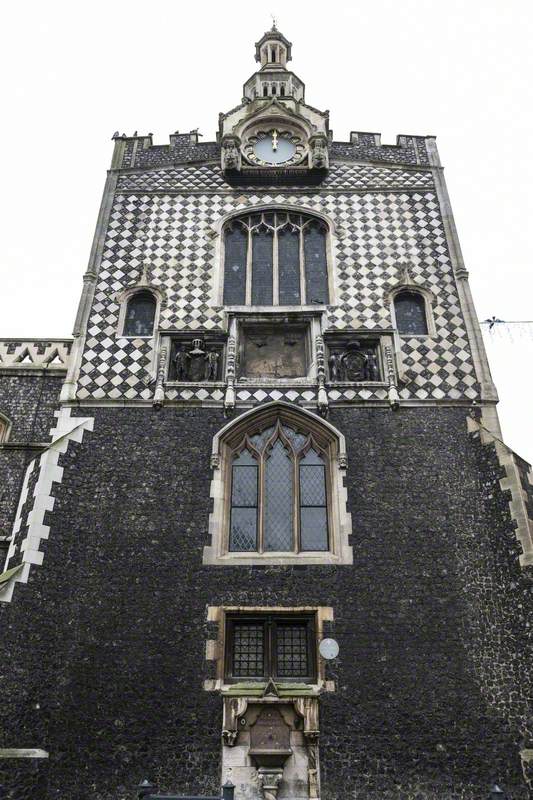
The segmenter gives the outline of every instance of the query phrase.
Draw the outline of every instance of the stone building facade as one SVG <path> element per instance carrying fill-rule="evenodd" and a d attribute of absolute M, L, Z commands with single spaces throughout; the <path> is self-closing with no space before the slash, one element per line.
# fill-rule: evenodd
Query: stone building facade
<path fill-rule="evenodd" d="M 0 581 L 2 629 L 0 783 L 8 800 L 126 800 L 147 775 L 163 792 L 213 795 L 229 780 L 238 800 L 381 798 L 478 800 L 495 781 L 515 800 L 532 796 L 531 597 L 533 566 L 533 472 L 501 439 L 492 384 L 434 136 L 399 136 L 396 145 L 382 145 L 379 134 L 354 132 L 347 143 L 334 141 L 327 114 L 305 103 L 305 85 L 287 66 L 293 46 L 275 27 L 256 43 L 257 70 L 244 85 L 242 104 L 220 116 L 217 142 L 201 143 L 196 132 L 170 135 L 170 145 L 154 145 L 151 136 L 116 136 L 72 341 L 0 341 L 0 535 L 5 559 Z"/>

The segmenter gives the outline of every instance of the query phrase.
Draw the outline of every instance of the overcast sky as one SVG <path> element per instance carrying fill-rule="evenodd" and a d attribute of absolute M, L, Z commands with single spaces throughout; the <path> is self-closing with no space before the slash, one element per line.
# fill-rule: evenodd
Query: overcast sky
<path fill-rule="evenodd" d="M 214 139 L 219 113 L 240 103 L 243 83 L 255 69 L 254 43 L 269 26 L 274 12 L 281 31 L 294 43 L 292 68 L 305 81 L 307 103 L 329 111 L 335 140 L 348 140 L 350 130 L 381 132 L 384 143 L 393 143 L 397 134 L 436 134 L 480 320 L 493 315 L 506 320 L 533 320 L 532 241 L 533 237 L 532 166 L 533 3 L 523 0 L 395 0 L 259 3 L 229 0 L 224 3 L 116 0 L 20 2 L 4 8 L 3 39 L 0 51 L 3 120 L 1 128 L 2 188 L 0 195 L 0 337 L 70 336 L 112 148 L 112 132 L 153 132 L 155 144 L 168 143 L 168 133 L 199 128 L 205 141 Z M 524 457 L 533 460 L 532 391 L 533 327 L 515 328 L 512 338 L 502 332 L 489 343 L 489 356 L 501 399 L 500 414 L 506 442 Z"/>

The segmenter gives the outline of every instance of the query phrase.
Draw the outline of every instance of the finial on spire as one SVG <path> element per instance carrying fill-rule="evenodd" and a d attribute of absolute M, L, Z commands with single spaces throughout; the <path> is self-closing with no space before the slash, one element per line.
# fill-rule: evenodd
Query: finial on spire
<path fill-rule="evenodd" d="M 271 14 L 272 22 L 272 26 L 271 30 L 273 31 L 277 31 L 277 23 L 276 18 L 274 14 Z"/>

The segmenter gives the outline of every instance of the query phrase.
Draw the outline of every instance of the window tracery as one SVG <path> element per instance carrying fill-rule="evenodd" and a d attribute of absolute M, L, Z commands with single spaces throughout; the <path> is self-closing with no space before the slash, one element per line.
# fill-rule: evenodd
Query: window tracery
<path fill-rule="evenodd" d="M 322 220 L 308 215 L 283 211 L 264 211 L 232 219 L 226 225 L 224 231 L 224 304 L 229 305 L 282 305 L 325 304 L 329 303 L 327 252 L 327 226 Z"/>
<path fill-rule="evenodd" d="M 204 550 L 204 563 L 231 563 L 231 559 L 251 563 L 337 563 L 351 563 L 352 557 L 348 536 L 351 529 L 350 517 L 346 510 L 346 495 L 342 471 L 346 465 L 343 439 L 330 424 L 311 413 L 294 409 L 287 404 L 276 402 L 262 409 L 247 413 L 239 420 L 229 423 L 215 448 L 221 454 L 212 460 L 215 472 L 212 490 L 215 502 L 210 522 L 212 545 Z"/>

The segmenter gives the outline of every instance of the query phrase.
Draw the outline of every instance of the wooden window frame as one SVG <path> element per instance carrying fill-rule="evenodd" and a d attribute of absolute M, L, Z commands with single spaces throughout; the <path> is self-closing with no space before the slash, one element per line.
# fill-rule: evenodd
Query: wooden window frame
<path fill-rule="evenodd" d="M 250 682 L 264 682 L 271 678 L 276 682 L 301 683 L 312 684 L 316 682 L 318 673 L 317 664 L 317 636 L 316 613 L 293 613 L 274 612 L 270 613 L 230 613 L 226 615 L 225 625 L 224 682 L 228 684 Z M 305 624 L 307 631 L 307 664 L 309 669 L 308 674 L 301 676 L 277 676 L 277 631 L 279 626 L 286 624 Z M 259 624 L 263 625 L 263 674 L 255 676 L 240 676 L 234 674 L 234 635 L 235 627 L 240 623 Z"/>

